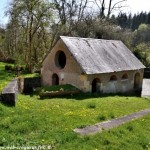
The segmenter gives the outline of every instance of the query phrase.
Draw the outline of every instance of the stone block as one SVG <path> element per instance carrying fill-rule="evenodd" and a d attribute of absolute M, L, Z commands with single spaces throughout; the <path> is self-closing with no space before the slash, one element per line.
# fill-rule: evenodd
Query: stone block
<path fill-rule="evenodd" d="M 8 84 L 3 90 L 1 94 L 1 99 L 2 103 L 12 106 L 16 106 L 15 105 L 17 99 L 18 91 L 18 80 L 17 79 L 13 79 L 13 80 L 8 83 Z"/>

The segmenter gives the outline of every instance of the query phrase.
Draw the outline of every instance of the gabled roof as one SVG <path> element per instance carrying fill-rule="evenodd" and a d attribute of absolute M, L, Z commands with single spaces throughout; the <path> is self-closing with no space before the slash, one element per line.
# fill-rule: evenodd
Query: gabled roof
<path fill-rule="evenodd" d="M 84 73 L 89 74 L 93 74 L 104 73 L 121 71 L 126 70 L 134 70 L 138 69 L 145 68 L 145 67 L 133 54 L 121 41 L 113 40 L 108 40 L 96 39 L 88 38 L 70 37 L 62 36 L 60 37 L 65 44 L 76 60 L 77 62 L 83 70 Z"/>

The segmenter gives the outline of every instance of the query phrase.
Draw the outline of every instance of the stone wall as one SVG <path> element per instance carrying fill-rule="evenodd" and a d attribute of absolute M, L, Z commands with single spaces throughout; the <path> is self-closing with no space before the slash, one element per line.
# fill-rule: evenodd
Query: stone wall
<path fill-rule="evenodd" d="M 19 91 L 22 93 L 29 94 L 33 92 L 34 90 L 34 88 L 41 87 L 41 78 L 39 77 L 34 77 L 32 78 L 19 78 Z"/>
<path fill-rule="evenodd" d="M 63 44 L 61 38 L 48 55 L 44 61 L 42 65 L 41 73 L 42 77 L 42 84 L 45 85 L 52 85 L 52 78 L 53 74 L 57 74 L 57 75 L 59 79 L 59 84 L 71 84 L 83 91 L 86 92 L 91 92 L 92 90 L 92 81 L 96 78 L 100 79 L 100 83 L 98 83 L 99 92 L 104 93 L 124 93 L 131 92 L 135 91 L 134 86 L 134 78 L 136 73 L 140 74 L 139 88 L 137 89 L 142 89 L 143 73 L 143 69 L 139 70 L 129 71 L 123 71 L 111 73 L 107 73 L 92 75 L 87 75 L 83 73 L 81 68 L 80 67 L 80 66 L 72 55 L 68 50 L 64 43 Z M 66 56 L 66 63 L 65 67 L 60 69 L 57 65 L 56 62 L 55 57 L 58 51 L 60 51 L 60 50 L 64 52 Z M 115 81 L 110 81 L 110 77 L 114 74 L 117 78 L 117 80 Z M 128 79 L 122 79 L 122 76 L 127 73 Z"/>
<path fill-rule="evenodd" d="M 18 80 L 17 79 L 13 79 L 13 80 L 9 82 L 9 83 L 3 90 L 1 94 L 1 101 L 5 104 L 13 106 L 15 106 L 15 104 L 17 99 L 18 91 Z"/>
<path fill-rule="evenodd" d="M 79 87 L 84 83 L 80 80 L 80 76 L 82 72 L 79 65 L 78 64 L 72 55 L 67 49 L 67 48 L 61 40 L 58 41 L 58 42 L 48 55 L 44 61 L 42 65 L 41 73 L 42 77 L 42 84 L 45 85 L 52 85 L 52 78 L 53 74 L 57 74 L 59 79 L 59 84 L 71 84 L 75 86 L 75 87 Z M 55 60 L 56 53 L 60 50 L 64 52 L 66 56 L 66 64 L 64 68 L 62 69 L 57 66 Z"/>
<path fill-rule="evenodd" d="M 141 91 L 142 87 L 143 77 L 143 69 L 139 70 L 131 71 L 124 71 L 112 73 L 101 74 L 93 75 L 89 75 L 87 76 L 87 80 L 85 80 L 85 84 L 84 86 L 86 87 L 86 91 L 92 91 L 92 81 L 96 78 L 98 78 L 100 80 L 99 87 L 99 92 L 104 93 L 131 93 L 137 90 Z M 139 85 L 138 89 L 135 89 L 134 86 L 135 74 L 138 73 L 140 74 Z M 111 76 L 113 76 L 114 74 L 117 78 L 117 80 L 115 81 L 110 81 Z M 126 79 L 124 79 L 122 78 L 124 74 L 127 74 L 128 78 Z"/>

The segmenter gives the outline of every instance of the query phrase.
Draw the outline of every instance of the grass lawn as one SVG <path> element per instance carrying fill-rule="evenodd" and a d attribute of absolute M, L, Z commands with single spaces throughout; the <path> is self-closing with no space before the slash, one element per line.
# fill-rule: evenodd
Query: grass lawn
<path fill-rule="evenodd" d="M 5 67 L 6 63 L 4 63 L 0 62 L 0 91 L 2 91 L 2 90 L 8 83 L 14 76 L 15 78 L 15 75 L 11 73 L 9 73 L 5 71 Z"/>
<path fill-rule="evenodd" d="M 5 65 L 7 65 L 7 63 L 0 62 L 0 90 L 1 92 L 3 88 L 7 85 L 9 81 L 16 77 L 15 73 L 13 73 L 5 71 Z M 36 73 L 32 74 L 21 74 L 20 77 L 35 77 L 39 75 Z M 15 65 L 12 64 L 8 64 L 13 66 Z"/>
<path fill-rule="evenodd" d="M 143 109 L 150 108 L 150 99 L 142 98 L 131 96 L 132 97 L 120 96 L 108 96 L 98 97 L 98 95 L 86 95 L 84 94 L 71 97 L 40 100 L 38 96 L 34 95 L 23 95 L 19 94 L 17 103 L 16 107 L 7 107 L 0 103 L 0 146 L 6 146 L 10 145 L 21 146 L 28 146 L 51 145 L 52 149 L 65 150 L 110 150 L 116 150 L 120 149 L 129 150 L 134 150 L 150 149 L 150 114 L 144 117 L 120 126 L 109 131 L 104 131 L 95 135 L 82 137 L 78 135 L 71 130 L 78 127 L 82 127 L 118 117 L 135 112 L 139 111 Z"/>

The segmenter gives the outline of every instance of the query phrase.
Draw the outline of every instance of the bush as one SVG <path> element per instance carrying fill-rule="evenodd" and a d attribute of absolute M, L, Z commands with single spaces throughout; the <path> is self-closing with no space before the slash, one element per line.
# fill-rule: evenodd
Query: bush
<path fill-rule="evenodd" d="M 13 63 L 14 65 L 15 61 L 13 58 L 7 58 L 6 61 L 8 63 Z"/>
<path fill-rule="evenodd" d="M 13 70 L 13 66 L 9 65 L 5 65 L 5 71 L 12 71 Z"/>

